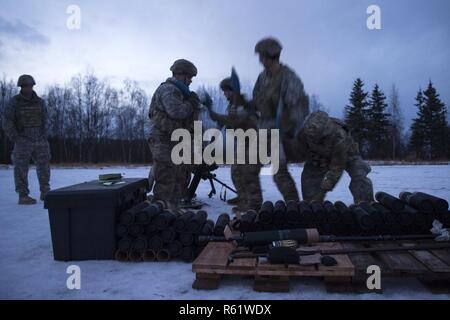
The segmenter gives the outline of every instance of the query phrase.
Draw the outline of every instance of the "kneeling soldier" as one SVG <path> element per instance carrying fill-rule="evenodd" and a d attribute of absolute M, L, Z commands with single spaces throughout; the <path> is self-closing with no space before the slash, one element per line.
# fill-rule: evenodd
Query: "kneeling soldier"
<path fill-rule="evenodd" d="M 344 170 L 349 174 L 351 181 L 349 187 L 356 203 L 364 201 L 373 201 L 373 188 L 371 180 L 367 176 L 371 170 L 370 166 L 364 161 L 360 155 L 358 146 L 352 138 L 349 129 L 344 123 L 337 119 L 329 117 L 325 112 L 319 111 L 311 114 L 306 119 L 300 138 L 306 145 L 307 157 L 302 174 L 301 183 L 304 200 L 309 202 L 314 201 L 323 201 L 327 192 L 332 191 L 340 179 Z"/>

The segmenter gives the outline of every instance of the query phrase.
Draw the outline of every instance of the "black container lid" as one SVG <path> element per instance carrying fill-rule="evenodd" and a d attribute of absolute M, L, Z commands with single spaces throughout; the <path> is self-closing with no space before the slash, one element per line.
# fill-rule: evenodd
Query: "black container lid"
<path fill-rule="evenodd" d="M 107 201 L 111 204 L 115 205 L 119 204 L 123 201 L 122 196 L 128 192 L 133 192 L 140 188 L 144 188 L 148 191 L 149 188 L 148 179 L 142 178 L 126 178 L 122 180 L 125 183 L 119 183 L 109 186 L 105 186 L 97 180 L 82 183 L 50 191 L 46 195 L 44 205 L 45 209 L 56 206 L 58 207 L 63 206 L 65 207 L 70 206 L 83 204 L 87 206 L 93 204 L 93 202 L 102 202 Z"/>

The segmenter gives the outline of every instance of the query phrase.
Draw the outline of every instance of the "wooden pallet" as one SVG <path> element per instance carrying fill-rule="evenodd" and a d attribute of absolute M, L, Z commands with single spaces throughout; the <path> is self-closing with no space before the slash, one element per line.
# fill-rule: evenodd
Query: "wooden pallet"
<path fill-rule="evenodd" d="M 382 278 L 401 278 L 408 277 L 417 279 L 424 284 L 427 289 L 433 293 L 450 293 L 450 250 L 430 250 L 395 252 L 384 252 L 365 254 L 353 254 L 348 256 L 355 268 L 355 273 L 349 291 L 364 292 L 368 291 L 366 284 L 367 276 L 367 267 L 371 265 L 376 265 L 380 267 Z M 343 247 L 348 249 L 367 248 L 373 248 L 387 246 L 396 246 L 409 247 L 419 244 L 411 241 L 401 242 L 393 242 L 373 243 L 341 243 Z M 330 291 L 347 291 L 344 285 L 326 288 Z M 437 244 L 430 241 L 426 242 L 420 242 L 421 245 L 428 244 Z"/>
<path fill-rule="evenodd" d="M 316 266 L 284 265 L 273 265 L 255 258 L 239 259 L 229 263 L 228 256 L 235 248 L 231 243 L 209 243 L 192 265 L 192 270 L 197 275 L 192 287 L 196 289 L 213 290 L 219 287 L 222 277 L 229 276 L 241 276 L 254 278 L 254 291 L 277 292 L 284 292 L 289 291 L 289 284 L 292 278 L 311 277 L 323 279 L 328 292 L 355 292 L 359 293 L 368 292 L 366 284 L 367 278 L 367 266 L 376 265 L 380 267 L 382 279 L 386 277 L 402 277 L 407 276 L 416 278 L 423 282 L 432 292 L 437 293 L 448 292 L 450 285 L 450 250 L 418 251 L 371 253 L 333 256 L 339 263 L 334 267 Z M 335 249 L 346 248 L 351 249 L 365 247 L 369 248 L 380 246 L 410 246 L 415 244 L 413 243 L 382 242 L 384 243 L 321 243 L 314 246 L 323 249 Z"/>
<path fill-rule="evenodd" d="M 238 259 L 230 263 L 228 260 L 228 256 L 235 247 L 229 243 L 209 243 L 197 259 L 193 263 L 193 270 L 196 274 L 196 279 L 193 284 L 193 288 L 198 289 L 217 289 L 220 283 L 221 278 L 226 275 L 241 276 L 252 276 L 254 279 L 254 289 L 257 291 L 267 291 L 272 292 L 289 291 L 289 279 L 293 277 L 322 277 L 334 281 L 342 279 L 349 281 L 355 274 L 354 267 L 347 255 L 337 255 L 333 256 L 339 264 L 333 267 L 319 266 L 283 265 L 273 265 L 255 258 L 243 259 Z M 325 249 L 339 249 L 342 247 L 337 243 L 320 243 L 320 247 Z"/>

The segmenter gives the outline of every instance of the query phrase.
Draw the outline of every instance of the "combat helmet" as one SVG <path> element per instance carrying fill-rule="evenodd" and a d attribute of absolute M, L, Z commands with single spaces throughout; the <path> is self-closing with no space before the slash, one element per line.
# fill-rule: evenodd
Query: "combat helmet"
<path fill-rule="evenodd" d="M 185 74 L 194 77 L 197 75 L 197 69 L 195 65 L 191 62 L 187 60 L 183 59 L 179 59 L 174 62 L 170 69 L 174 74 Z"/>
<path fill-rule="evenodd" d="M 36 83 L 34 79 L 31 75 L 21 75 L 18 80 L 17 85 L 19 87 L 25 86 L 28 85 L 36 85 Z"/>
<path fill-rule="evenodd" d="M 322 111 L 315 111 L 310 114 L 305 120 L 303 128 L 303 132 L 308 139 L 314 140 L 318 140 L 329 135 L 331 129 L 331 120 L 327 113 Z"/>
<path fill-rule="evenodd" d="M 263 56 L 271 58 L 275 58 L 275 57 L 279 56 L 282 50 L 282 46 L 280 42 L 277 39 L 269 37 L 270 38 L 265 38 L 261 40 L 256 44 L 255 49 L 255 53 L 257 53 Z"/>

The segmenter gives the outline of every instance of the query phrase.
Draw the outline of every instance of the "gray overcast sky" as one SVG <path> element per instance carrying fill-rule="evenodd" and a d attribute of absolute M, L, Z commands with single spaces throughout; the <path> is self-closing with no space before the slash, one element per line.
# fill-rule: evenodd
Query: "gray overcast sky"
<path fill-rule="evenodd" d="M 64 83 L 77 73 L 92 69 L 99 77 L 108 79 L 113 85 L 119 85 L 124 78 L 137 79 L 149 94 L 170 74 L 168 70 L 173 60 L 183 57 L 191 60 L 198 66 L 199 74 L 193 84 L 194 88 L 201 84 L 215 85 L 230 72 L 231 66 L 235 66 L 243 81 L 253 84 L 262 68 L 253 52 L 255 43 L 261 38 L 269 35 L 279 38 L 283 44 L 282 61 L 294 68 L 302 79 L 309 94 L 317 94 L 324 105 L 336 116 L 341 116 L 355 78 L 362 77 L 369 91 L 377 81 L 387 96 L 393 83 L 399 87 L 401 102 L 407 122 L 415 115 L 414 98 L 419 87 L 424 88 L 431 78 L 446 104 L 450 104 L 450 1 L 446 0 L 281 0 L 277 1 L 261 0 L 178 0 L 76 1 L 46 0 L 32 1 L 0 0 L 0 73 L 14 78 L 23 73 L 33 74 L 39 83 L 36 91 L 42 91 L 46 85 L 56 82 Z M 367 7 L 373 3 L 381 7 L 382 30 L 370 30 L 366 28 Z M 81 30 L 72 31 L 65 26 L 68 16 L 66 9 L 73 3 L 81 8 Z"/>

